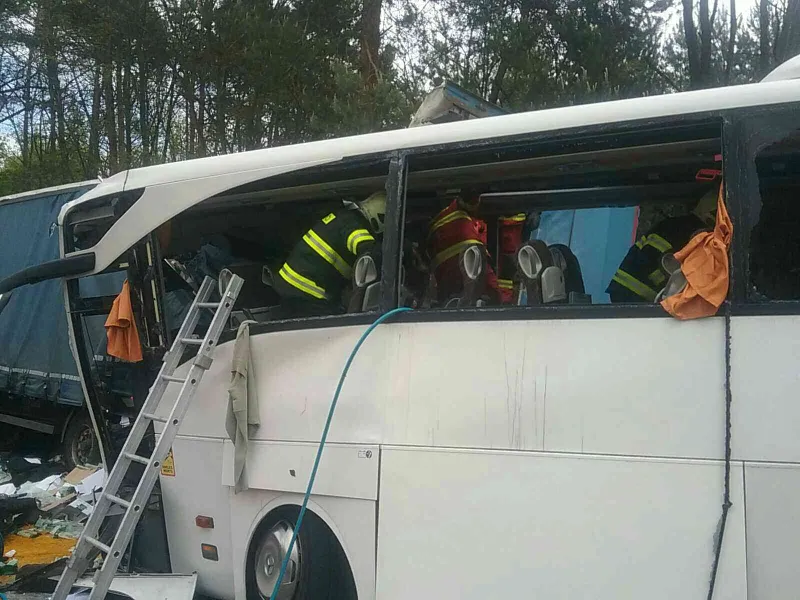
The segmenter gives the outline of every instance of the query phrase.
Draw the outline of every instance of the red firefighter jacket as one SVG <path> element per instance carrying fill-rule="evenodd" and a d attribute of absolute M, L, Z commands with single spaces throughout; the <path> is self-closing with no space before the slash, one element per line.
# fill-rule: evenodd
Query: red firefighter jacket
<path fill-rule="evenodd" d="M 463 250 L 472 245 L 482 245 L 485 249 L 487 242 L 487 227 L 484 221 L 472 217 L 458 206 L 459 201 L 455 200 L 432 220 L 428 235 L 428 247 L 431 260 L 431 267 L 436 278 L 438 299 L 441 303 L 462 292 L 462 278 L 458 263 L 458 257 Z M 500 299 L 497 277 L 491 266 L 487 264 L 486 292 L 495 303 Z"/>

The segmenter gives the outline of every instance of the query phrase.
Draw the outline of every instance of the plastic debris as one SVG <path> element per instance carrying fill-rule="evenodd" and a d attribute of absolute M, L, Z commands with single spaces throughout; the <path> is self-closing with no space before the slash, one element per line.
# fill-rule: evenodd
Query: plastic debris
<path fill-rule="evenodd" d="M 12 575 L 16 573 L 18 568 L 18 563 L 17 559 L 12 559 L 4 563 L 0 561 L 0 575 Z"/>
<path fill-rule="evenodd" d="M 7 551 L 3 556 L 4 558 L 9 559 L 13 558 L 15 556 L 16 552 L 16 550 L 12 550 L 14 549 Z"/>
<path fill-rule="evenodd" d="M 48 532 L 56 538 L 64 538 L 75 539 L 79 538 L 83 528 L 83 524 L 73 521 L 50 519 L 41 517 L 36 521 L 35 528 L 41 532 Z"/>
<path fill-rule="evenodd" d="M 39 536 L 41 532 L 34 528 L 26 528 L 17 531 L 15 535 L 26 538 L 35 538 Z"/>

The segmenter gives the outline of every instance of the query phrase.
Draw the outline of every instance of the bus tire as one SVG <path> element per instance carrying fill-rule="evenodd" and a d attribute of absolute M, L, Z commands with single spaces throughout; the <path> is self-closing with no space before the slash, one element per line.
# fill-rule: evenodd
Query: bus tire
<path fill-rule="evenodd" d="M 245 571 L 247 600 L 357 600 L 353 575 L 346 557 L 335 535 L 321 518 L 310 511 L 306 512 L 281 588 L 276 598 L 270 597 L 291 537 L 299 510 L 297 506 L 285 506 L 273 511 L 262 520 L 253 536 L 248 550 Z"/>
<path fill-rule="evenodd" d="M 95 435 L 91 420 L 86 412 L 80 412 L 73 415 L 69 421 L 63 436 L 62 449 L 62 455 L 67 469 L 72 471 L 76 466 L 95 465 L 101 463 L 98 441 Z"/>

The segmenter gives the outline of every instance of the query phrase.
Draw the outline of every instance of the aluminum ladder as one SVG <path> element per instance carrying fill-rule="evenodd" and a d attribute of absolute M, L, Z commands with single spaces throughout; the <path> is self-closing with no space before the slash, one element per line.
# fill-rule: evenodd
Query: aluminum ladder
<path fill-rule="evenodd" d="M 106 555 L 102 566 L 95 574 L 90 600 L 104 600 L 120 562 L 158 477 L 162 463 L 166 458 L 176 436 L 181 422 L 206 370 L 211 366 L 215 348 L 243 284 L 242 278 L 232 275 L 220 302 L 208 302 L 216 286 L 216 281 L 209 277 L 205 278 L 169 351 L 164 357 L 162 366 L 128 437 L 106 484 L 71 556 L 55 590 L 52 600 L 65 600 L 77 580 L 90 565 L 90 555 L 95 548 Z M 114 505 L 124 508 L 124 514 L 110 546 L 100 541 L 100 528 Z M 164 427 L 151 457 L 138 456 L 137 451 L 151 422 L 163 423 Z M 144 471 L 130 500 L 119 497 L 119 489 L 129 468 L 134 463 L 144 465 Z M 166 419 L 155 414 L 169 384 L 181 384 L 181 389 Z M 196 346 L 198 350 L 185 379 L 173 374 L 188 346 Z M 214 315 L 203 340 L 193 337 L 201 311 L 207 309 L 214 310 Z"/>

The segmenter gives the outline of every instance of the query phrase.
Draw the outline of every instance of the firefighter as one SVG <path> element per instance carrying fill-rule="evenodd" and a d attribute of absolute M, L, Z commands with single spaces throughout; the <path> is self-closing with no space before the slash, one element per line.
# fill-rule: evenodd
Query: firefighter
<path fill-rule="evenodd" d="M 519 213 L 512 216 L 498 218 L 498 267 L 497 271 L 499 292 L 502 304 L 514 304 L 514 277 L 517 270 L 517 254 L 522 244 L 524 231 L 529 218 L 526 213 Z"/>
<path fill-rule="evenodd" d="M 428 249 L 431 260 L 431 268 L 435 277 L 438 301 L 443 304 L 453 297 L 458 297 L 462 292 L 462 277 L 458 263 L 462 251 L 471 245 L 481 246 L 486 252 L 487 236 L 487 224 L 475 216 L 479 207 L 480 195 L 475 189 L 463 190 L 461 196 L 452 201 L 448 206 L 434 217 L 428 229 Z M 496 274 L 487 261 L 486 288 L 485 292 L 492 303 L 500 303 L 500 294 Z"/>
<path fill-rule="evenodd" d="M 643 235 L 629 250 L 605 291 L 610 295 L 611 303 L 624 303 L 653 302 L 666 283 L 669 275 L 662 265 L 662 258 L 664 254 L 676 252 L 685 246 L 694 235 L 714 228 L 719 186 L 717 186 L 702 197 L 692 212 L 686 215 L 667 218 L 655 225 L 647 235 Z"/>
<path fill-rule="evenodd" d="M 356 204 L 356 209 L 347 208 L 328 214 L 306 232 L 297 243 L 274 279 L 273 286 L 285 304 L 295 309 L 295 313 L 324 315 L 342 312 L 345 304 L 342 294 L 351 278 L 353 266 L 358 255 L 367 252 L 379 252 L 379 245 L 375 237 L 383 232 L 386 207 L 386 195 L 381 190 Z"/>

